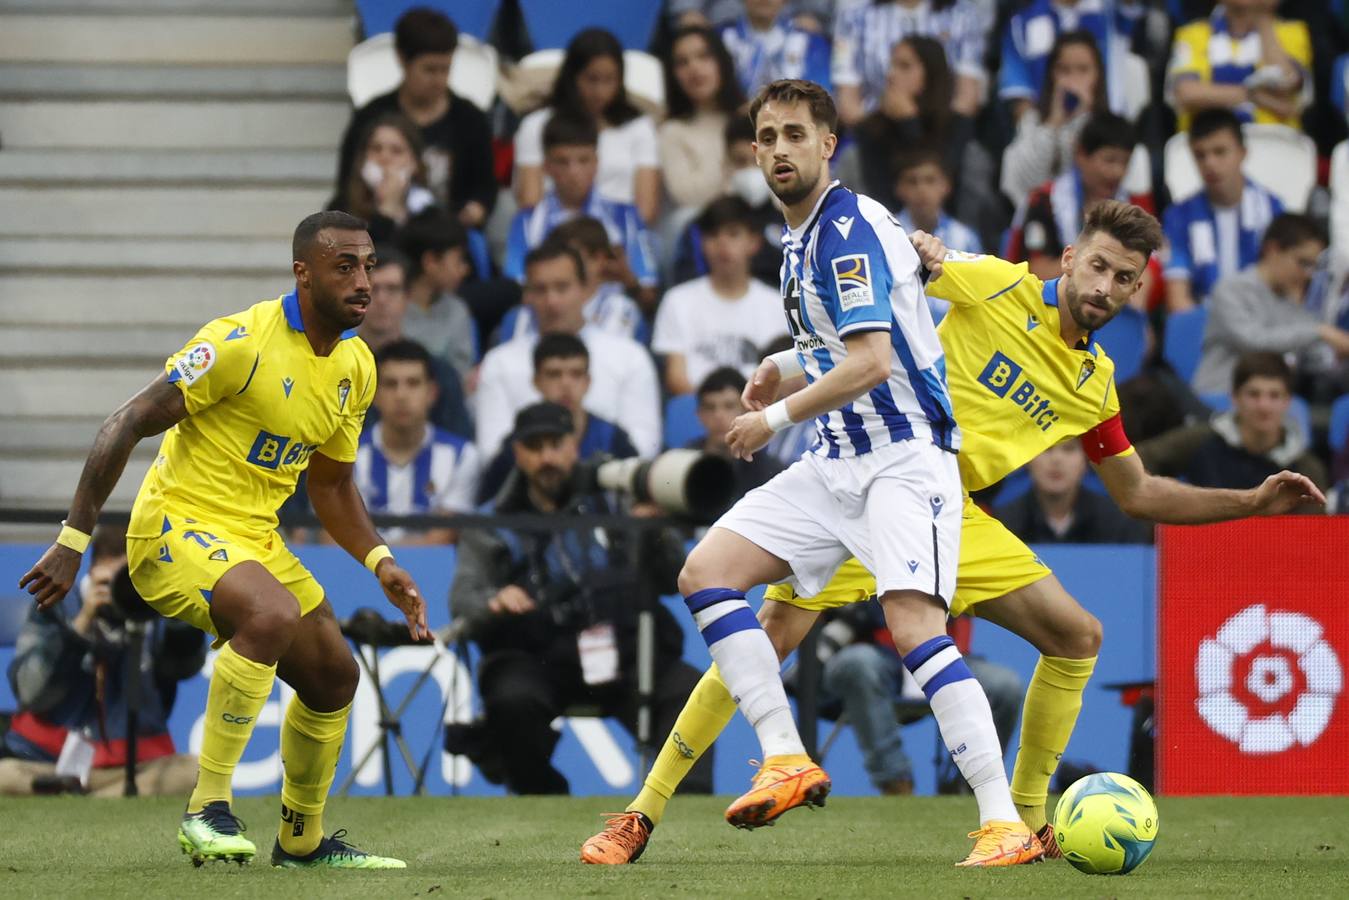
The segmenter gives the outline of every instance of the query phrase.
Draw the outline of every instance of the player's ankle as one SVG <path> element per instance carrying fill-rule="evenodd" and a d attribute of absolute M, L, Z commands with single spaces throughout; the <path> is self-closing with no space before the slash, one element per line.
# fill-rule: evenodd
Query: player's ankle
<path fill-rule="evenodd" d="M 1016 809 L 1022 820 L 1034 832 L 1041 831 L 1047 823 L 1046 808 L 1044 804 L 1028 805 L 1016 804 Z"/>

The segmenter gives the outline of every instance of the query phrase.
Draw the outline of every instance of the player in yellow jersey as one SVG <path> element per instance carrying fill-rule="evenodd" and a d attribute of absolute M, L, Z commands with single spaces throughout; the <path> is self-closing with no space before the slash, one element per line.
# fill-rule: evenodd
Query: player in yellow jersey
<path fill-rule="evenodd" d="M 60 536 L 19 583 L 46 609 L 70 589 L 96 519 L 138 440 L 167 432 L 135 500 L 128 536 L 128 566 L 137 592 L 160 613 L 191 623 L 216 638 L 197 782 L 178 830 L 179 845 L 198 865 L 207 860 L 251 861 L 256 849 L 231 811 L 231 777 L 278 675 L 296 691 L 283 716 L 280 741 L 284 768 L 281 816 L 271 864 L 285 867 L 404 868 L 402 861 L 366 854 L 338 838 L 323 836 L 322 820 L 359 674 L 323 589 L 285 545 L 277 530 L 276 510 L 294 490 L 300 473 L 308 469 L 308 495 L 319 518 L 336 542 L 372 571 L 387 597 L 404 614 L 413 639 L 429 638 L 423 600 L 411 576 L 397 564 L 373 527 L 351 476 L 361 427 L 375 390 L 375 365 L 370 349 L 354 334 L 369 305 L 373 247 L 364 222 L 343 212 L 323 212 L 302 220 L 293 238 L 294 291 L 209 323 L 165 364 L 165 371 L 108 418 L 93 445 Z"/>
<path fill-rule="evenodd" d="M 1136 206 L 1108 200 L 1089 209 L 1077 241 L 1062 253 L 1062 276 L 1043 283 L 1021 265 L 987 256 L 947 253 L 937 240 L 918 232 L 910 237 L 934 275 L 927 292 L 952 304 L 939 330 L 946 356 L 948 386 L 964 441 L 958 458 L 966 491 L 991 486 L 1045 449 L 1079 437 L 1108 491 L 1128 514 L 1160 522 L 1189 524 L 1287 512 L 1306 502 L 1325 502 L 1307 478 L 1284 470 L 1252 490 L 1206 490 L 1147 473 L 1121 428 L 1111 360 L 1091 337 L 1135 295 L 1150 255 L 1162 242 L 1157 220 Z M 1049 781 L 1073 728 L 1102 637 L 1100 623 L 1077 603 L 1027 546 L 965 496 L 957 584 L 951 614 L 975 614 L 1023 636 L 1042 653 L 1026 695 L 1019 748 L 1011 788 L 1019 810 L 1049 856 L 1059 854 L 1044 813 Z M 633 804 L 581 847 L 582 861 L 618 865 L 637 859 L 684 773 L 721 731 L 737 708 L 713 667 L 699 682 Z M 782 658 L 796 648 L 822 610 L 868 599 L 875 591 L 874 579 L 854 559 L 843 565 L 820 595 L 803 599 L 785 585 L 771 586 L 758 616 Z M 984 831 L 963 866 L 1010 865 L 1039 859 L 1017 836 Z M 762 364 L 745 399 L 758 409 L 777 396 L 783 363 L 774 357 Z"/>

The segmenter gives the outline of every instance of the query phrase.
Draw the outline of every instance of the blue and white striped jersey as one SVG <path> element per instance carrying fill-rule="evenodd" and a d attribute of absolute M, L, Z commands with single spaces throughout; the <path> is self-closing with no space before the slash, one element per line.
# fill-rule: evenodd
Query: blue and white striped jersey
<path fill-rule="evenodd" d="M 789 328 L 809 383 L 821 378 L 846 355 L 844 337 L 867 331 L 888 331 L 893 349 L 889 379 L 840 409 L 818 417 L 814 453 L 832 458 L 860 456 L 880 446 L 913 438 L 928 439 L 945 450 L 957 452 L 960 440 L 946 383 L 944 354 L 927 307 L 919 274 L 920 262 L 903 229 L 880 203 L 833 183 L 821 198 L 811 216 L 799 229 L 786 229 L 781 281 Z"/>
<path fill-rule="evenodd" d="M 625 251 L 628 263 L 640 283 L 645 286 L 654 286 L 657 281 L 657 265 L 651 237 L 635 206 L 606 199 L 593 190 L 580 212 L 564 208 L 554 191 L 547 191 L 538 205 L 520 210 L 515 215 L 508 234 L 503 272 L 506 277 L 519 281 L 524 279 L 524 262 L 529 251 L 540 245 L 555 227 L 581 214 L 595 218 L 604 225 L 612 245 Z"/>
<path fill-rule="evenodd" d="M 447 512 L 470 512 L 474 509 L 481 466 L 479 455 L 474 445 L 465 439 L 428 424 L 422 447 L 412 461 L 403 465 L 391 465 L 382 448 L 382 426 L 378 422 L 361 437 L 353 472 L 356 484 L 370 512 L 407 515 Z"/>

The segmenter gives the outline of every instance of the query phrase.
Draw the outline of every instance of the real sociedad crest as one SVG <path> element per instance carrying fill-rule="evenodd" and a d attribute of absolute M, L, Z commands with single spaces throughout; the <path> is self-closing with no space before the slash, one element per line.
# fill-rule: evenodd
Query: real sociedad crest
<path fill-rule="evenodd" d="M 344 411 L 351 387 L 350 379 L 344 378 L 339 381 L 338 388 L 339 412 Z"/>

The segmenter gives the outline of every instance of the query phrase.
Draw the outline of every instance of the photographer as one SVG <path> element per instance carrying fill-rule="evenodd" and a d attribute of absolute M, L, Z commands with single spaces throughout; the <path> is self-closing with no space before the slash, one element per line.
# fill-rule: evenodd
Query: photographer
<path fill-rule="evenodd" d="M 86 790 L 94 795 L 115 796 L 122 794 L 127 753 L 127 676 L 132 670 L 139 679 L 137 786 L 141 794 L 183 794 L 191 790 L 196 778 L 196 758 L 176 752 L 166 724 L 179 681 L 194 675 L 204 664 L 205 648 L 200 631 L 158 616 L 145 635 L 141 659 L 131 660 L 127 652 L 128 617 L 137 614 L 132 603 L 142 605 L 126 575 L 125 532 L 104 527 L 94 532 L 89 572 L 62 604 L 45 611 L 31 606 L 7 675 L 20 708 L 0 742 L 0 783 L 0 795 L 26 794 L 41 791 Z M 64 756 L 65 762 L 58 775 L 57 760 Z"/>
<path fill-rule="evenodd" d="M 637 691 L 637 637 L 641 590 L 639 573 L 651 579 L 651 589 L 671 592 L 684 555 L 682 538 L 672 530 L 652 532 L 567 526 L 568 517 L 611 513 L 614 508 L 596 483 L 594 465 L 579 463 L 573 415 L 561 405 L 542 401 L 519 412 L 510 437 L 517 465 L 487 512 L 545 514 L 558 520 L 548 531 L 511 529 L 469 530 L 462 534 L 451 595 L 454 614 L 473 623 L 470 633 L 483 652 L 477 680 L 485 714 L 481 726 L 447 734 L 447 750 L 467 753 L 489 778 L 498 778 L 518 794 L 567 794 L 568 780 L 549 763 L 559 735 L 550 724 L 570 706 L 584 703 L 620 720 L 631 733 L 636 731 L 640 701 Z M 654 599 L 654 663 L 651 735 L 667 734 L 700 674 L 681 660 L 683 632 L 669 611 Z M 698 791 L 710 792 L 713 767 L 704 759 L 690 776 Z"/>

